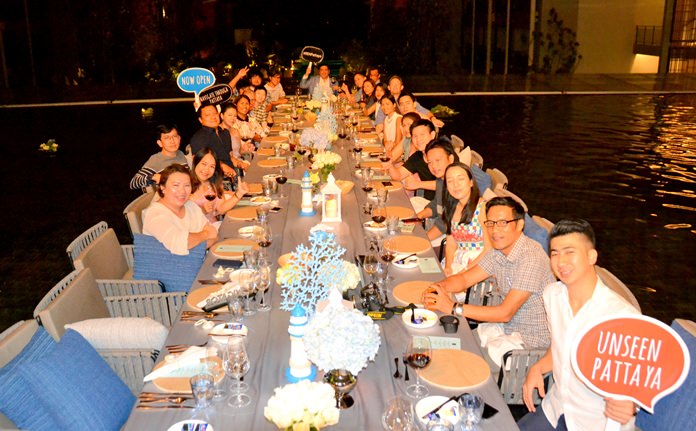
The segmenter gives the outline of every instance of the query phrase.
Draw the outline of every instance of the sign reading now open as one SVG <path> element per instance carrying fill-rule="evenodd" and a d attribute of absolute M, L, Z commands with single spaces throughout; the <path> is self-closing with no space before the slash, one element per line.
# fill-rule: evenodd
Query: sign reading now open
<path fill-rule="evenodd" d="M 578 335 L 571 358 L 573 367 L 578 376 L 594 391 L 606 397 L 633 401 L 652 413 L 655 405 L 661 398 L 673 392 L 684 382 L 690 368 L 690 357 L 687 347 L 679 335 L 672 328 L 657 320 L 643 315 L 621 315 L 602 320 L 586 331 Z"/>

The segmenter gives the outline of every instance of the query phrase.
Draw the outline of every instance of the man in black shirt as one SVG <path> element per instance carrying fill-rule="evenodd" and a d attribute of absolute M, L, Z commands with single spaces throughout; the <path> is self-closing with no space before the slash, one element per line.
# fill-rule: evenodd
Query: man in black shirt
<path fill-rule="evenodd" d="M 424 198 L 430 200 L 434 198 L 436 189 L 435 176 L 431 173 L 425 160 L 423 151 L 428 143 L 436 138 L 436 129 L 431 121 L 424 119 L 420 119 L 412 124 L 410 128 L 411 136 L 411 144 L 416 150 L 406 161 L 403 165 L 397 168 L 393 165 L 391 160 L 384 163 L 383 166 L 387 169 L 392 180 L 403 181 L 406 189 L 411 190 L 424 189 Z"/>
<path fill-rule="evenodd" d="M 219 161 L 224 174 L 228 177 L 235 177 L 231 155 L 231 137 L 228 130 L 220 128 L 220 116 L 216 106 L 212 105 L 202 106 L 198 111 L 199 120 L 202 126 L 192 137 L 190 141 L 191 153 L 195 154 L 204 147 L 210 147 L 215 153 Z"/>

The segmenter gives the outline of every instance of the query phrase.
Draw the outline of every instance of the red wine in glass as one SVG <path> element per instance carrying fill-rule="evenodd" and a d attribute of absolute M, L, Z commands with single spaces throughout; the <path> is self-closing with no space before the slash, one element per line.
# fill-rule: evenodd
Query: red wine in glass
<path fill-rule="evenodd" d="M 387 162 L 391 159 L 390 158 L 388 155 L 384 154 L 382 154 L 379 158 L 380 161 L 383 162 Z"/>
<path fill-rule="evenodd" d="M 304 156 L 305 153 L 306 155 L 307 149 L 305 147 L 301 147 L 296 151 L 302 156 Z"/>
<path fill-rule="evenodd" d="M 369 183 L 364 185 L 363 184 L 362 188 L 365 192 L 369 192 L 373 190 L 373 187 Z"/>
<path fill-rule="evenodd" d="M 392 250 L 385 248 L 381 249 L 381 254 L 380 256 L 384 262 L 391 262 L 395 257 L 395 255 Z"/>
<path fill-rule="evenodd" d="M 277 183 L 281 185 L 282 185 L 286 183 L 288 178 L 285 176 L 284 175 L 280 175 L 275 178 Z"/>
<path fill-rule="evenodd" d="M 421 369 L 426 367 L 429 363 L 431 359 L 429 354 L 425 353 L 411 353 L 407 358 L 409 364 L 415 368 L 419 368 Z"/>
<path fill-rule="evenodd" d="M 382 214 L 378 213 L 372 215 L 372 220 L 376 223 L 380 224 L 384 222 L 386 219 L 386 217 Z"/>
<path fill-rule="evenodd" d="M 343 133 L 339 133 L 338 136 L 341 139 L 345 139 L 347 135 L 345 134 L 347 133 L 341 132 Z"/>
<path fill-rule="evenodd" d="M 217 196 L 214 194 L 206 194 L 205 197 L 208 201 L 213 201 L 215 200 Z"/>

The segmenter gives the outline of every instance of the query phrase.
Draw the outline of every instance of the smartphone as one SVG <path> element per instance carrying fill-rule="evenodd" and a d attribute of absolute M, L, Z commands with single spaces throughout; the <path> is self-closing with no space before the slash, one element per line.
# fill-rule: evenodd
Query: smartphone
<path fill-rule="evenodd" d="M 280 212 L 282 208 L 280 207 L 272 207 L 274 208 L 270 208 L 269 211 L 275 213 Z"/>
<path fill-rule="evenodd" d="M 231 267 L 236 269 L 241 267 L 243 262 L 239 260 L 233 260 L 217 259 L 217 260 L 213 262 L 213 266 L 218 266 Z"/>
<path fill-rule="evenodd" d="M 486 403 L 483 410 L 482 417 L 483 419 L 487 419 L 493 416 L 498 413 L 498 410 L 494 407 Z"/>
<path fill-rule="evenodd" d="M 392 182 L 390 181 L 382 181 L 383 186 L 387 187 L 392 186 Z"/>

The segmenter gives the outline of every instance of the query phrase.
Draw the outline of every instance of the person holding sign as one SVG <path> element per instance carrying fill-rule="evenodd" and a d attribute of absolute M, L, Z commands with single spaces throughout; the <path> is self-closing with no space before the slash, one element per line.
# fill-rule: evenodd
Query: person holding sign
<path fill-rule="evenodd" d="M 312 69 L 312 63 L 310 62 L 304 75 L 300 83 L 300 88 L 304 89 L 308 89 L 310 97 L 313 97 L 316 88 L 318 87 L 323 95 L 327 97 L 334 95 L 340 90 L 336 82 L 330 76 L 330 70 L 327 64 L 323 64 L 319 66 L 319 72 L 318 76 L 308 77 Z"/>
<path fill-rule="evenodd" d="M 523 399 L 531 413 L 522 418 L 518 424 L 521 430 L 604 430 L 608 417 L 622 424 L 621 430 L 633 430 L 636 407 L 632 401 L 621 401 L 600 396 L 588 388 L 577 376 L 571 366 L 572 347 L 577 334 L 600 319 L 619 314 L 640 314 L 636 309 L 602 282 L 594 268 L 597 258 L 594 231 L 587 221 L 579 219 L 566 219 L 558 222 L 551 231 L 549 236 L 551 268 L 560 281 L 550 284 L 544 290 L 543 299 L 550 326 L 552 342 L 546 354 L 531 367 L 523 387 Z M 545 395 L 543 375 L 552 370 L 555 382 L 553 387 Z M 535 388 L 544 399 L 539 409 L 534 406 L 532 398 Z"/>
<path fill-rule="evenodd" d="M 221 121 L 217 105 L 207 105 L 198 108 L 198 117 L 202 127 L 191 138 L 190 144 L 192 155 L 198 152 L 205 147 L 210 147 L 215 153 L 225 176 L 230 177 L 235 177 L 234 165 L 231 158 L 231 153 L 232 147 L 230 133 L 226 130 L 219 127 Z"/>

